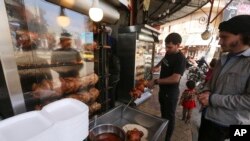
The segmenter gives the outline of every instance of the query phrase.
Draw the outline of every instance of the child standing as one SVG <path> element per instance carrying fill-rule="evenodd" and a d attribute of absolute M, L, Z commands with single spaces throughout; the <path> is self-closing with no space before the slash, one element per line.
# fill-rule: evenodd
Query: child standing
<path fill-rule="evenodd" d="M 188 80 L 186 83 L 187 89 L 184 90 L 180 99 L 179 105 L 182 105 L 183 107 L 183 113 L 182 120 L 186 121 L 185 122 L 185 123 L 189 123 L 191 118 L 193 108 L 197 107 L 196 106 L 195 99 L 196 93 L 197 95 L 195 88 L 195 82 L 191 80 Z"/>

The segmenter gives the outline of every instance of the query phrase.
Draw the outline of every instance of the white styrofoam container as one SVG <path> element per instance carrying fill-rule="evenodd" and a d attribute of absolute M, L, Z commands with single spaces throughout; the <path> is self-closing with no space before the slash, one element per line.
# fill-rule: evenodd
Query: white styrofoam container
<path fill-rule="evenodd" d="M 0 141 L 70 141 L 81 141 L 88 136 L 89 127 L 88 110 L 89 112 L 88 106 L 81 102 L 77 100 L 69 98 L 65 98 L 54 102 L 47 105 L 40 111 L 33 111 L 18 115 L 2 121 L 0 121 Z"/>
<path fill-rule="evenodd" d="M 27 140 L 33 136 L 35 136 L 46 130 L 53 125 L 53 122 L 47 118 L 39 111 L 32 111 L 30 112 L 29 112 L 12 117 L 7 119 L 0 122 L 0 132 L 4 138 L 8 141 L 23 141 Z"/>
<path fill-rule="evenodd" d="M 7 141 L 5 137 L 0 133 L 0 141 Z"/>
<path fill-rule="evenodd" d="M 88 136 L 89 126 L 88 112 L 89 112 L 88 106 L 83 103 L 80 101 L 70 98 L 66 98 L 68 99 L 63 99 L 54 103 L 49 104 L 43 107 L 42 112 L 45 114 L 54 121 L 56 121 L 53 127 L 55 131 L 55 132 L 58 136 L 60 141 L 66 141 L 71 140 L 74 138 L 79 138 L 84 139 Z M 63 134 L 66 133 L 68 134 Z"/>
<path fill-rule="evenodd" d="M 55 133 L 53 128 L 48 128 L 48 129 L 35 136 L 28 139 L 27 141 L 60 141 L 58 137 Z"/>
<path fill-rule="evenodd" d="M 88 106 L 86 105 L 82 102 L 78 100 L 70 98 L 66 98 L 49 104 L 43 107 L 41 111 L 48 115 L 48 117 L 55 121 L 65 121 L 69 119 L 71 119 L 78 115 L 83 113 L 86 114 L 88 113 Z"/>

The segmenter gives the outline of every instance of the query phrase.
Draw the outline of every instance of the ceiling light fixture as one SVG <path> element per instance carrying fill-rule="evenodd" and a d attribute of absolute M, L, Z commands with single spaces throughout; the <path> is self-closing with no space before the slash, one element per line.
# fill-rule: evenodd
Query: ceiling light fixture
<path fill-rule="evenodd" d="M 208 29 L 208 28 L 201 34 L 201 38 L 204 40 L 207 40 L 211 37 L 211 33 Z"/>
<path fill-rule="evenodd" d="M 65 27 L 69 26 L 70 22 L 70 18 L 69 17 L 65 15 L 64 8 L 62 7 L 60 7 L 60 14 L 57 18 L 57 22 L 61 27 Z"/>
<path fill-rule="evenodd" d="M 172 0 L 172 3 L 175 3 L 176 1 L 177 0 Z"/>
<path fill-rule="evenodd" d="M 91 19 L 92 20 L 96 22 L 98 22 L 102 20 L 103 16 L 103 11 L 99 6 L 99 0 L 94 0 L 93 3 L 92 7 L 89 9 L 89 15 Z"/>

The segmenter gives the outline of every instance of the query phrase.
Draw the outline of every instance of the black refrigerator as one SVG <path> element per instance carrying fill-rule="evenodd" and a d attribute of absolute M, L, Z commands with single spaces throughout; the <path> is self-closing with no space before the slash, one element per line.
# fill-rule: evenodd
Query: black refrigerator
<path fill-rule="evenodd" d="M 158 41 L 158 36 L 160 33 L 159 31 L 147 25 L 138 25 L 134 26 L 131 26 L 119 28 L 118 33 L 117 52 L 120 59 L 121 68 L 120 77 L 120 81 L 118 85 L 117 94 L 118 101 L 124 103 L 128 103 L 131 99 L 129 92 L 134 88 L 137 82 L 142 79 L 148 80 L 152 78 L 150 70 L 154 65 L 154 59 L 155 45 Z M 134 105 L 138 105 L 149 98 L 152 94 L 151 90 L 145 89 L 141 97 L 133 101 Z"/>

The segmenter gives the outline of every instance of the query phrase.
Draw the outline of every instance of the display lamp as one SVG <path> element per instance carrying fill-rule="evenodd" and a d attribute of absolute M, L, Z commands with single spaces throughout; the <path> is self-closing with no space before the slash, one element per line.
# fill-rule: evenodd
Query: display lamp
<path fill-rule="evenodd" d="M 92 20 L 96 22 L 98 22 L 102 20 L 103 18 L 103 11 L 99 6 L 99 0 L 94 0 L 93 3 L 92 7 L 89 9 L 89 15 L 91 19 Z"/>
<path fill-rule="evenodd" d="M 211 37 L 211 33 L 208 29 L 208 28 L 201 34 L 201 38 L 204 40 L 207 40 Z"/>
<path fill-rule="evenodd" d="M 62 7 L 60 7 L 60 14 L 57 18 L 57 22 L 61 27 L 65 27 L 69 26 L 70 22 L 70 18 L 69 17 L 65 15 L 64 8 Z"/>

